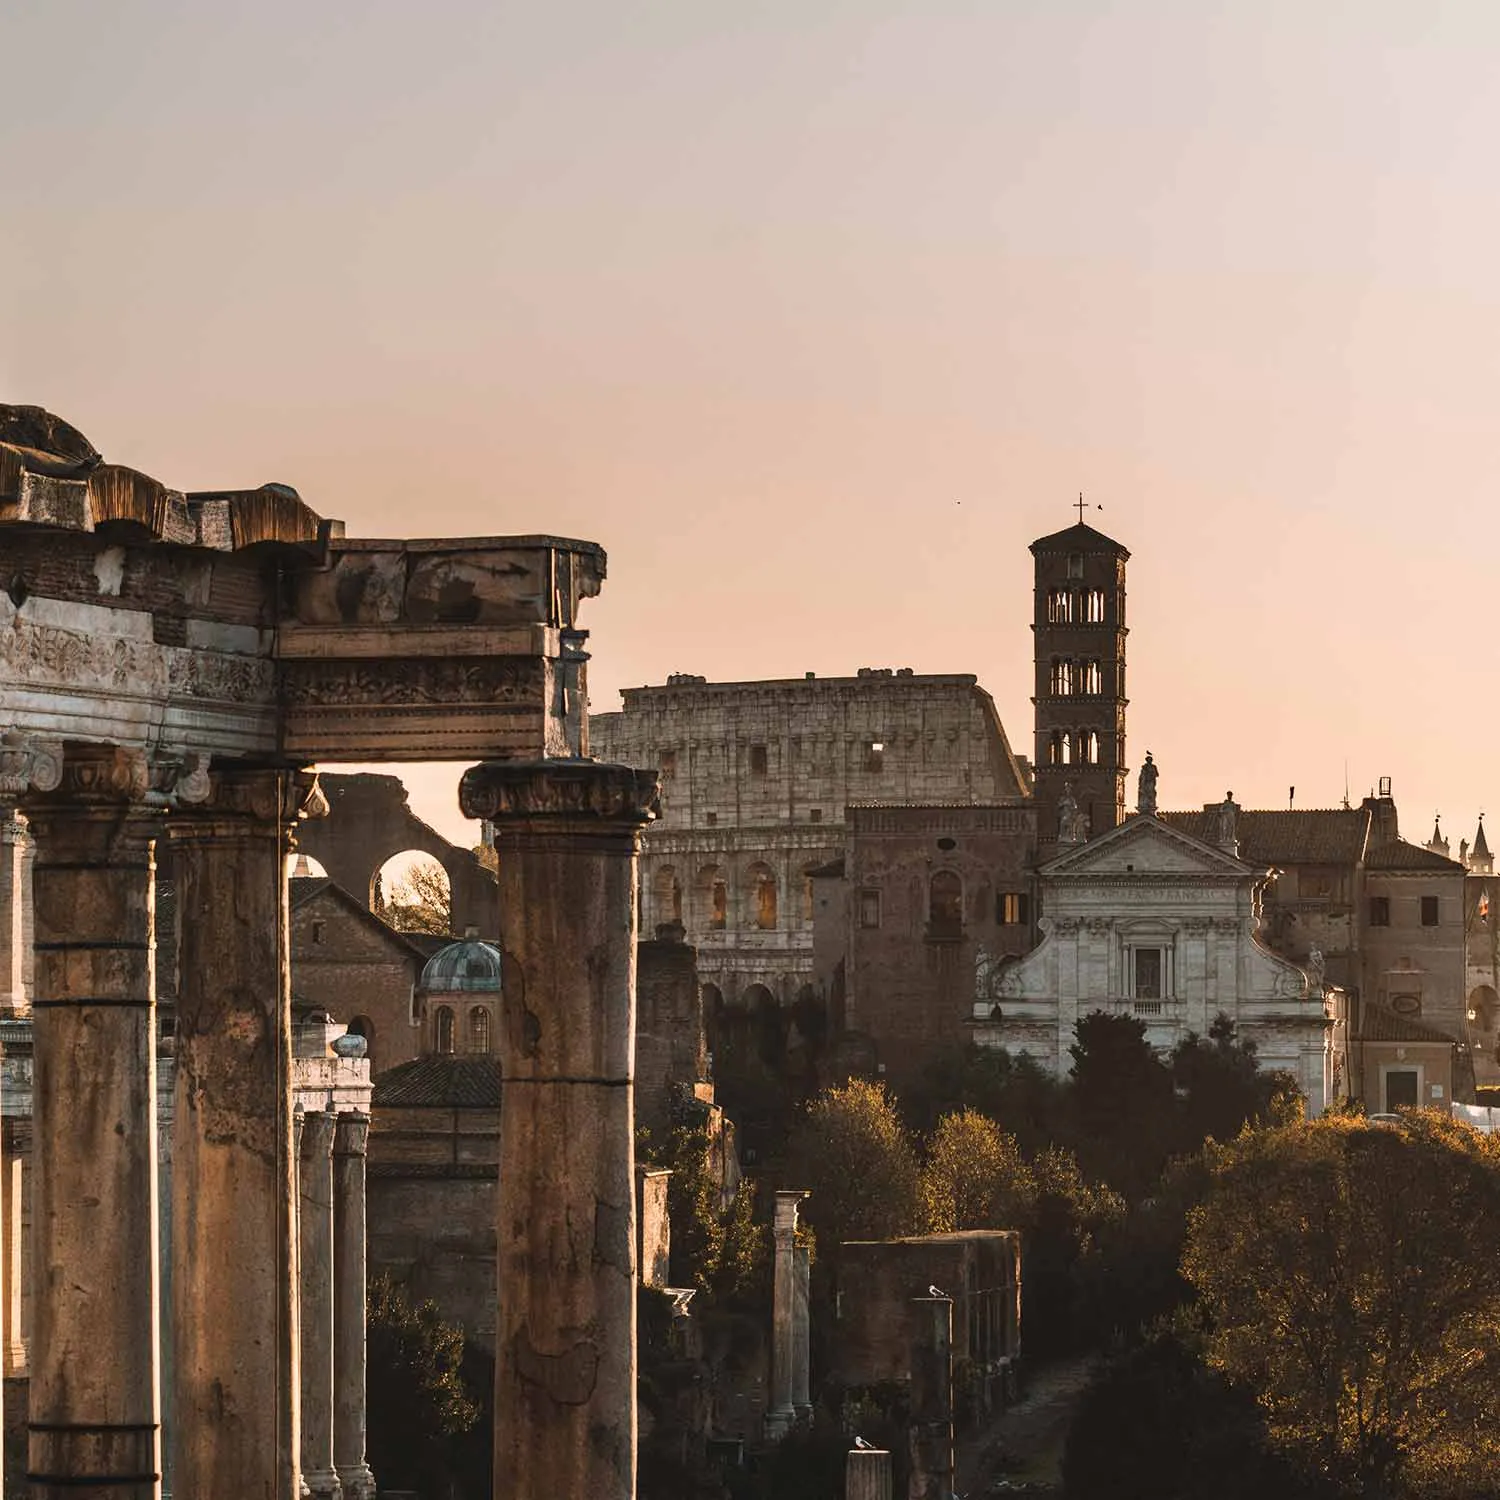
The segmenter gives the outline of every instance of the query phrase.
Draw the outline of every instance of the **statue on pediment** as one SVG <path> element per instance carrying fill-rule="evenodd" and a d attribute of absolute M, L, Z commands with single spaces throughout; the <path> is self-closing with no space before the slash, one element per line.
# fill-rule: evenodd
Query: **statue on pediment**
<path fill-rule="evenodd" d="M 1157 787 L 1158 771 L 1151 753 L 1147 752 L 1138 777 L 1137 811 L 1142 815 L 1155 817 L 1157 810 Z"/>
<path fill-rule="evenodd" d="M 1074 796 L 1071 782 L 1066 782 L 1058 805 L 1059 843 L 1076 844 L 1085 842 L 1087 838 L 1087 814 L 1083 812 Z"/>

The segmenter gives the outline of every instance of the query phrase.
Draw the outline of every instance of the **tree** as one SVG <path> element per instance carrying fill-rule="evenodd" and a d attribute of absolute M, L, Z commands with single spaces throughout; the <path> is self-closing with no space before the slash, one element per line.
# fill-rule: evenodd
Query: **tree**
<path fill-rule="evenodd" d="M 1155 1054 L 1146 1038 L 1146 1024 L 1136 1017 L 1096 1011 L 1080 1018 L 1075 1026 L 1076 1041 L 1070 1048 L 1075 1107 L 1079 1130 L 1079 1152 L 1090 1173 L 1104 1179 L 1133 1199 L 1154 1185 L 1170 1153 L 1173 1130 L 1174 1097 L 1171 1071 Z"/>
<path fill-rule="evenodd" d="M 367 1395 L 370 1461 L 385 1488 L 418 1488 L 437 1496 L 436 1483 L 451 1484 L 462 1461 L 456 1441 L 475 1425 L 481 1409 L 463 1378 L 465 1337 L 461 1327 L 445 1322 L 431 1300 L 414 1306 L 404 1288 L 387 1275 L 376 1275 L 369 1283 L 367 1323 L 368 1355 Z"/>
<path fill-rule="evenodd" d="M 1347 1492 L 1372 1499 L 1485 1493 L 1500 1457 L 1500 1404 L 1494 1373 L 1500 1361 L 1500 1293 L 1490 1264 L 1500 1224 L 1500 1143 L 1430 1111 L 1410 1111 L 1397 1127 L 1335 1116 L 1242 1135 L 1229 1145 L 1211 1149 L 1212 1181 L 1204 1202 L 1191 1216 L 1183 1269 L 1211 1320 L 1208 1362 L 1258 1394 L 1273 1441 Z"/>
<path fill-rule="evenodd" d="M 920 1086 L 903 1094 L 902 1103 L 912 1127 L 925 1134 L 933 1131 L 942 1115 L 966 1109 L 978 1110 L 1016 1138 L 1023 1152 L 1029 1154 L 1072 1135 L 1070 1088 L 1026 1053 L 1013 1055 L 1003 1048 L 980 1047 L 973 1042 L 941 1049 L 927 1067 Z"/>
<path fill-rule="evenodd" d="M 893 1102 L 883 1085 L 856 1079 L 824 1091 L 815 1098 L 795 1131 L 791 1155 L 802 1185 L 812 1191 L 808 1214 L 830 1256 L 837 1256 L 837 1247 L 843 1240 L 891 1238 L 912 1232 L 920 1219 L 917 1158 Z"/>
<path fill-rule="evenodd" d="M 993 1120 L 974 1110 L 967 1109 L 943 1116 L 928 1143 L 926 1161 L 921 1171 L 920 1188 L 924 1216 L 928 1232 L 994 1228 L 1021 1228 L 1033 1222 L 1037 1184 L 1013 1136 L 1003 1133 Z"/>
<path fill-rule="evenodd" d="M 452 931 L 450 890 L 446 874 L 434 860 L 413 860 L 403 877 L 392 882 L 388 895 L 382 900 L 377 891 L 377 914 L 396 930 L 448 936 Z"/>
<path fill-rule="evenodd" d="M 1206 1038 L 1191 1032 L 1172 1050 L 1170 1071 L 1179 1106 L 1178 1135 L 1182 1150 L 1197 1150 L 1205 1139 L 1230 1140 L 1248 1123 L 1286 1122 L 1301 1115 L 1301 1100 L 1294 1077 L 1283 1071 L 1263 1071 L 1258 1065 L 1254 1040 L 1237 1038 L 1234 1022 L 1222 1012 L 1213 1020 Z"/>

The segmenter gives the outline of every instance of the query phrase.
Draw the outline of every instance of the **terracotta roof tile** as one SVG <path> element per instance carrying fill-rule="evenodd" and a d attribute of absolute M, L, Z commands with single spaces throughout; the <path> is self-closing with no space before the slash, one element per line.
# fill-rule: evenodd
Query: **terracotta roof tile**
<path fill-rule="evenodd" d="M 1402 840 L 1393 840 L 1378 846 L 1368 853 L 1365 860 L 1366 868 L 1374 870 L 1393 870 L 1428 871 L 1455 874 L 1464 874 L 1464 867 L 1459 863 L 1425 848 Z"/>
<path fill-rule="evenodd" d="M 1256 865 L 1355 864 L 1364 856 L 1371 816 L 1365 808 L 1345 809 L 1298 809 L 1267 811 L 1241 811 L 1236 822 L 1242 860 Z M 1215 839 L 1218 813 L 1213 809 L 1190 812 L 1166 812 L 1160 816 L 1171 826 L 1211 844 Z"/>
<path fill-rule="evenodd" d="M 375 1080 L 371 1106 L 498 1109 L 501 1101 L 501 1075 L 498 1060 L 486 1057 L 428 1056 L 387 1070 Z"/>
<path fill-rule="evenodd" d="M 1454 1045 L 1456 1038 L 1415 1017 L 1402 1016 L 1373 1002 L 1367 1002 L 1363 1007 L 1357 1034 L 1357 1040 L 1380 1042 L 1422 1042 Z"/>

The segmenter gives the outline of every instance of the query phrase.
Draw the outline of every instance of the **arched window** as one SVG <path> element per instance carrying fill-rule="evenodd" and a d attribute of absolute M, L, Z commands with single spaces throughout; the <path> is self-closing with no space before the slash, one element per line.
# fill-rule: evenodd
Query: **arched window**
<path fill-rule="evenodd" d="M 655 876 L 655 922 L 662 923 L 682 923 L 682 890 L 674 866 L 667 865 L 659 868 Z"/>
<path fill-rule="evenodd" d="M 435 1051 L 440 1055 L 452 1055 L 455 1051 L 455 1017 L 452 1008 L 447 1006 L 439 1006 L 434 1012 L 435 1042 Z"/>
<path fill-rule="evenodd" d="M 486 1007 L 477 1005 L 470 1008 L 468 1024 L 468 1049 L 470 1053 L 487 1054 L 491 1051 L 491 1028 L 489 1011 Z"/>
<path fill-rule="evenodd" d="M 723 931 L 727 923 L 727 886 L 719 866 L 709 865 L 700 869 L 696 883 L 696 898 L 698 918 L 708 930 Z"/>
<path fill-rule="evenodd" d="M 1095 731 L 1081 728 L 1077 733 L 1076 742 L 1076 759 L 1079 764 L 1098 764 L 1098 737 Z"/>
<path fill-rule="evenodd" d="M 1089 590 L 1082 597 L 1082 610 L 1079 618 L 1088 623 L 1102 623 L 1105 618 L 1105 596 L 1103 590 Z"/>
<path fill-rule="evenodd" d="M 748 869 L 750 904 L 748 924 L 761 930 L 774 930 L 777 926 L 777 888 L 774 874 L 768 866 L 757 863 Z"/>
<path fill-rule="evenodd" d="M 928 937 L 948 940 L 961 937 L 963 925 L 963 891 L 961 877 L 953 871 L 939 870 L 932 874 L 929 885 L 929 908 Z"/>
<path fill-rule="evenodd" d="M 1058 765 L 1063 763 L 1063 737 L 1060 731 L 1053 730 L 1049 738 L 1047 752 L 1048 763 L 1052 765 Z"/>
<path fill-rule="evenodd" d="M 1050 681 L 1050 693 L 1055 696 L 1072 694 L 1074 690 L 1073 662 L 1065 659 L 1055 659 L 1051 662 Z"/>
<path fill-rule="evenodd" d="M 1102 675 L 1099 660 L 1091 660 L 1080 664 L 1077 692 L 1083 695 L 1098 695 L 1102 690 Z"/>
<path fill-rule="evenodd" d="M 1058 624 L 1071 624 L 1074 620 L 1074 592 L 1064 589 L 1049 590 L 1047 602 L 1047 618 L 1049 623 Z"/>

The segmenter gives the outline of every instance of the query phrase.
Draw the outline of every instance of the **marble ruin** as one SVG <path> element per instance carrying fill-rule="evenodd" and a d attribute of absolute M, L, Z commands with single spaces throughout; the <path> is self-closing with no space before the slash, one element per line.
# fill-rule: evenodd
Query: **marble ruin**
<path fill-rule="evenodd" d="M 465 814 L 491 820 L 500 852 L 507 1004 L 497 1043 L 502 1068 L 496 1465 L 510 1497 L 632 1495 L 635 1469 L 634 1171 L 631 1127 L 636 858 L 641 830 L 656 814 L 656 774 L 588 760 L 585 638 L 576 616 L 605 576 L 598 546 L 546 536 L 413 541 L 351 539 L 285 487 L 188 494 L 103 459 L 75 429 L 39 408 L 0 407 L 0 780 L 6 896 L 29 859 L 33 904 L 8 901 L 0 946 L 12 1015 L 31 993 L 32 1264 L 29 1481 L 40 1500 L 91 1493 L 143 1500 L 162 1494 L 164 1410 L 175 1494 L 274 1497 L 374 1494 L 363 1448 L 365 1114 L 295 1108 L 286 868 L 298 824 L 322 811 L 316 761 L 474 760 L 460 791 Z M 177 970 L 168 1196 L 158 1189 L 158 964 Z M 178 908 L 176 953 L 157 951 L 157 860 L 171 856 Z"/>

